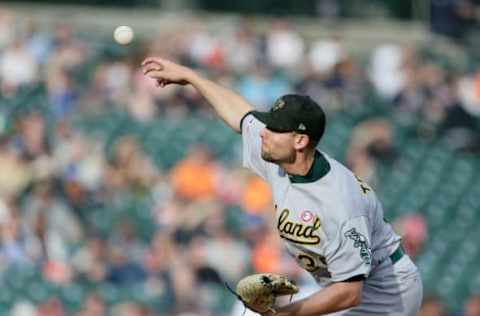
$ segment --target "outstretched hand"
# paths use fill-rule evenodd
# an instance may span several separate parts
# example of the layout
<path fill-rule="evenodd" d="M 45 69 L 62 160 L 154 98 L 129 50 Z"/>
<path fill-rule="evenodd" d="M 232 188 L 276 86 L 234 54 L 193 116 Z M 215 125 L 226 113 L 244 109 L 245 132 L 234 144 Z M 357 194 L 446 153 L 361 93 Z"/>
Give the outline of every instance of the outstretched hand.
<path fill-rule="evenodd" d="M 165 59 L 154 57 L 149 57 L 144 60 L 141 65 L 142 66 L 144 75 L 156 80 L 157 86 L 164 87 L 169 84 L 174 84 L 185 85 L 189 84 L 191 80 L 195 74 L 193 70 L 184 66 L 175 63 Z"/>

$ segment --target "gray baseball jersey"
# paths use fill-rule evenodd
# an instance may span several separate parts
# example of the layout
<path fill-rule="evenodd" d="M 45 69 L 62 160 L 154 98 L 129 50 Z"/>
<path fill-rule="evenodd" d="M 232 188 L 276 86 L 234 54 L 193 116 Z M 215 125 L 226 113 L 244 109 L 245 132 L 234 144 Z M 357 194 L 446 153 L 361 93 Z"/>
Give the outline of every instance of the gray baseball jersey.
<path fill-rule="evenodd" d="M 419 305 L 418 294 L 410 295 L 415 302 L 408 303 L 413 309 L 409 311 L 395 303 L 405 290 L 401 285 L 403 279 L 415 281 L 421 289 L 421 284 L 416 267 L 406 255 L 400 261 L 408 261 L 398 277 L 395 273 L 390 257 L 399 247 L 401 239 L 383 219 L 383 209 L 373 190 L 344 166 L 324 153 L 317 151 L 312 168 L 306 176 L 287 175 L 278 165 L 264 161 L 261 157 L 261 139 L 259 134 L 264 125 L 251 114 L 247 114 L 242 121 L 243 155 L 244 166 L 251 169 L 270 184 L 276 211 L 278 232 L 286 244 L 288 251 L 303 268 L 312 274 L 321 288 L 333 282 L 345 281 L 353 277 L 365 277 L 362 305 L 335 315 L 362 315 L 366 314 L 391 315 L 415 315 Z"/>

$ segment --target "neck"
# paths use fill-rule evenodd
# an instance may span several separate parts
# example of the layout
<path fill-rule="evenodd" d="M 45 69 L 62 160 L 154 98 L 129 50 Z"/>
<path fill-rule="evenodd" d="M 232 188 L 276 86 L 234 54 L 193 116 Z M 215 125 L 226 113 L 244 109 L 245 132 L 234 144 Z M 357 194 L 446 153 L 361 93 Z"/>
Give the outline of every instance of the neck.
<path fill-rule="evenodd" d="M 280 167 L 287 173 L 291 175 L 295 175 L 304 176 L 308 173 L 311 168 L 314 161 L 315 153 L 315 149 L 311 150 L 306 150 L 302 152 L 297 152 L 296 156 L 293 162 L 280 163 Z"/>

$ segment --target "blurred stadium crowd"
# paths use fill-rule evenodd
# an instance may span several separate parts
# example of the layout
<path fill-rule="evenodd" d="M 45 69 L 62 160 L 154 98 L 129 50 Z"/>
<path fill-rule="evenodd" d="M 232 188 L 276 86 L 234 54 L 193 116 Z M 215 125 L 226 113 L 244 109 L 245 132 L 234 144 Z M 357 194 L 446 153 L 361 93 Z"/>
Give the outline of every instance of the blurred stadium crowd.
<path fill-rule="evenodd" d="M 192 21 L 187 29 L 164 33 L 125 49 L 98 34 L 85 34 L 64 24 L 47 31 L 9 11 L 0 9 L 0 276 L 3 289 L 0 294 L 0 314 L 16 316 L 191 315 L 229 315 L 235 300 L 224 288 L 223 279 L 232 283 L 251 271 L 286 272 L 308 287 L 313 282 L 285 255 L 272 223 L 270 191 L 264 182 L 241 168 L 240 138 L 219 122 L 205 103 L 189 88 L 158 88 L 142 76 L 139 65 L 143 56 L 162 55 L 200 69 L 213 79 L 237 90 L 260 109 L 265 111 L 279 95 L 293 91 L 308 94 L 324 106 L 329 116 L 326 137 L 320 147 L 345 163 L 381 193 L 387 215 L 403 235 L 406 248 L 424 270 L 442 260 L 437 270 L 425 271 L 427 293 L 422 315 L 480 315 L 480 272 L 477 265 L 478 217 L 478 171 L 480 96 L 480 75 L 469 55 L 457 47 L 453 57 L 432 45 L 402 47 L 389 42 L 372 48 L 368 56 L 352 56 L 339 35 L 308 42 L 285 20 L 275 20 L 265 32 L 257 31 L 247 19 L 222 30 L 210 30 L 204 21 Z M 459 229 L 454 235 L 465 242 L 462 272 L 442 265 L 450 248 L 434 241 L 448 238 L 446 229 Z M 440 176 L 448 172 L 460 174 L 444 192 L 439 183 L 450 181 Z M 450 273 L 464 282 L 456 287 L 456 280 L 439 283 L 438 273 Z M 411 196 L 409 189 L 422 180 L 421 195 Z M 450 301 L 441 299 L 460 288 L 464 291 Z M 458 224 L 454 219 L 457 211 L 465 215 Z M 424 255 L 427 245 L 436 252 Z M 466 289 L 464 279 L 472 281 Z"/>

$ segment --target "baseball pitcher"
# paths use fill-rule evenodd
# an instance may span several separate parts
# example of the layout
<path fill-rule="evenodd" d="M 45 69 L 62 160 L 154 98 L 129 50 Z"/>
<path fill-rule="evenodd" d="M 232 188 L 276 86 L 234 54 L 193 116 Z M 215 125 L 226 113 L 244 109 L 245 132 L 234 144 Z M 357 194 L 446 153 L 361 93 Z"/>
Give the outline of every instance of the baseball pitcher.
<path fill-rule="evenodd" d="M 249 168 L 266 180 L 271 186 L 276 212 L 276 225 L 279 234 L 286 244 L 288 251 L 303 268 L 312 274 L 319 286 L 319 291 L 306 298 L 276 309 L 276 316 L 347 315 L 372 315 L 415 316 L 422 301 L 422 285 L 419 273 L 416 267 L 400 246 L 400 238 L 383 219 L 383 209 L 373 190 L 343 165 L 316 148 L 324 132 L 326 122 L 323 110 L 308 96 L 286 95 L 279 98 L 269 112 L 258 112 L 241 96 L 199 75 L 191 69 L 160 58 L 147 58 L 143 63 L 144 74 L 153 79 L 162 87 L 171 84 L 192 85 L 212 106 L 220 117 L 233 129 L 242 134 L 244 166 Z M 270 315 L 273 311 L 265 311 L 263 315 Z"/>

